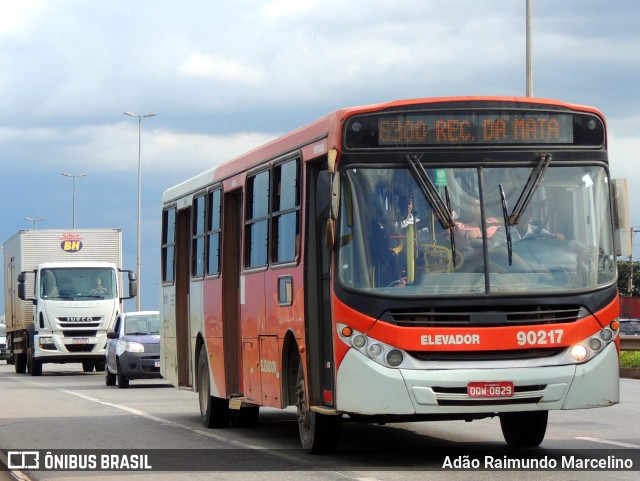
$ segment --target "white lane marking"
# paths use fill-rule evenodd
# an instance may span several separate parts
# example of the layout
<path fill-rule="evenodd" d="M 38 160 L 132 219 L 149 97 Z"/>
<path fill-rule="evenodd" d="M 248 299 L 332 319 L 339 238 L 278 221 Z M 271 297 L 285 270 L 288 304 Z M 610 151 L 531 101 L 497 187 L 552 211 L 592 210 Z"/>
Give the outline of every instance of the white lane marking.
<path fill-rule="evenodd" d="M 640 449 L 640 445 L 628 443 L 612 441 L 608 440 L 601 439 L 589 437 L 575 437 L 575 439 L 589 441 L 597 443 L 606 444 L 622 447 Z"/>
<path fill-rule="evenodd" d="M 64 389 L 54 388 L 56 391 L 75 396 L 93 402 L 127 412 L 131 414 L 155 421 L 167 426 L 184 429 L 203 436 L 211 438 L 246 449 L 251 449 L 256 450 L 265 448 L 234 440 L 215 434 L 211 432 L 193 428 L 154 416 L 142 411 L 122 405 L 103 401 L 84 394 Z M 321 469 L 328 472 L 327 468 L 313 462 L 307 461 L 285 453 L 272 451 L 272 455 L 294 462 L 307 465 L 313 470 Z M 333 470 L 334 473 L 345 476 L 345 478 L 354 479 L 357 481 L 380 481 L 376 478 L 366 477 L 362 477 L 359 473 L 347 471 Z"/>

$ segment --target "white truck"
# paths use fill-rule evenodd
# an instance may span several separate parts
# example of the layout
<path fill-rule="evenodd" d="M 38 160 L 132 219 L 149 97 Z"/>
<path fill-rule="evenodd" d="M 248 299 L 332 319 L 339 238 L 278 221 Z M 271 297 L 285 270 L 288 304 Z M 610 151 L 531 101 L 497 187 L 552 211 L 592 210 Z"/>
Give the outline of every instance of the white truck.
<path fill-rule="evenodd" d="M 122 312 L 122 301 L 137 296 L 137 280 L 134 272 L 121 269 L 122 247 L 122 234 L 120 229 L 88 229 L 82 230 L 36 229 L 19 231 L 4 243 L 5 305 L 8 362 L 14 364 L 16 373 L 28 372 L 34 376 L 42 375 L 42 363 L 81 363 L 85 372 L 104 369 L 107 332 L 113 329 L 116 317 Z M 128 274 L 128 296 L 124 295 L 124 273 Z"/>

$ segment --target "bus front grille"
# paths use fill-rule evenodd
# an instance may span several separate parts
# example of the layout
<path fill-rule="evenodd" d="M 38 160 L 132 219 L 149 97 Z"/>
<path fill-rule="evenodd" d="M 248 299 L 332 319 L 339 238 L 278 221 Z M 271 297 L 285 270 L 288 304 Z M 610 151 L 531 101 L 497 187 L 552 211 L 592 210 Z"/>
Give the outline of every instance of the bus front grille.
<path fill-rule="evenodd" d="M 492 327 L 518 325 L 537 325 L 554 324 L 575 322 L 579 318 L 580 306 L 553 306 L 529 305 L 527 306 L 495 306 L 464 309 L 456 308 L 436 308 L 414 309 L 406 311 L 395 310 L 388 312 L 388 316 L 382 316 L 382 319 L 402 327 Z"/>

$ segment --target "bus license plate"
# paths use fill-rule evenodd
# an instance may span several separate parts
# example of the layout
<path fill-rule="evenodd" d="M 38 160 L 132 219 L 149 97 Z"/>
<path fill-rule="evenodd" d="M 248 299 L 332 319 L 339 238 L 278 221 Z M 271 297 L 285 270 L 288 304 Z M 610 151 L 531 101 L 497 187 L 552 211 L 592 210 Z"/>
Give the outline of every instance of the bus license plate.
<path fill-rule="evenodd" d="M 470 398 L 501 398 L 512 397 L 514 394 L 514 389 L 513 382 L 503 381 L 505 382 L 470 382 L 467 386 L 467 393 Z"/>
<path fill-rule="evenodd" d="M 87 338 L 73 338 L 72 340 L 72 344 L 87 344 L 89 343 L 89 339 Z"/>

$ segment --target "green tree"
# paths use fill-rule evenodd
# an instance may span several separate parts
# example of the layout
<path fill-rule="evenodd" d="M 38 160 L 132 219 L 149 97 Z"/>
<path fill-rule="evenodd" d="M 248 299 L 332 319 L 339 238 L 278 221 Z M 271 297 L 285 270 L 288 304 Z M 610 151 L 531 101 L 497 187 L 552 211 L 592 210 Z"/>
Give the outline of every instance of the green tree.
<path fill-rule="evenodd" d="M 617 284 L 621 294 L 624 295 L 628 295 L 629 289 L 629 282 L 630 264 L 628 260 L 619 260 L 617 264 L 618 268 L 618 280 Z M 632 297 L 640 297 L 640 262 L 636 261 L 631 262 L 632 276 Z"/>

